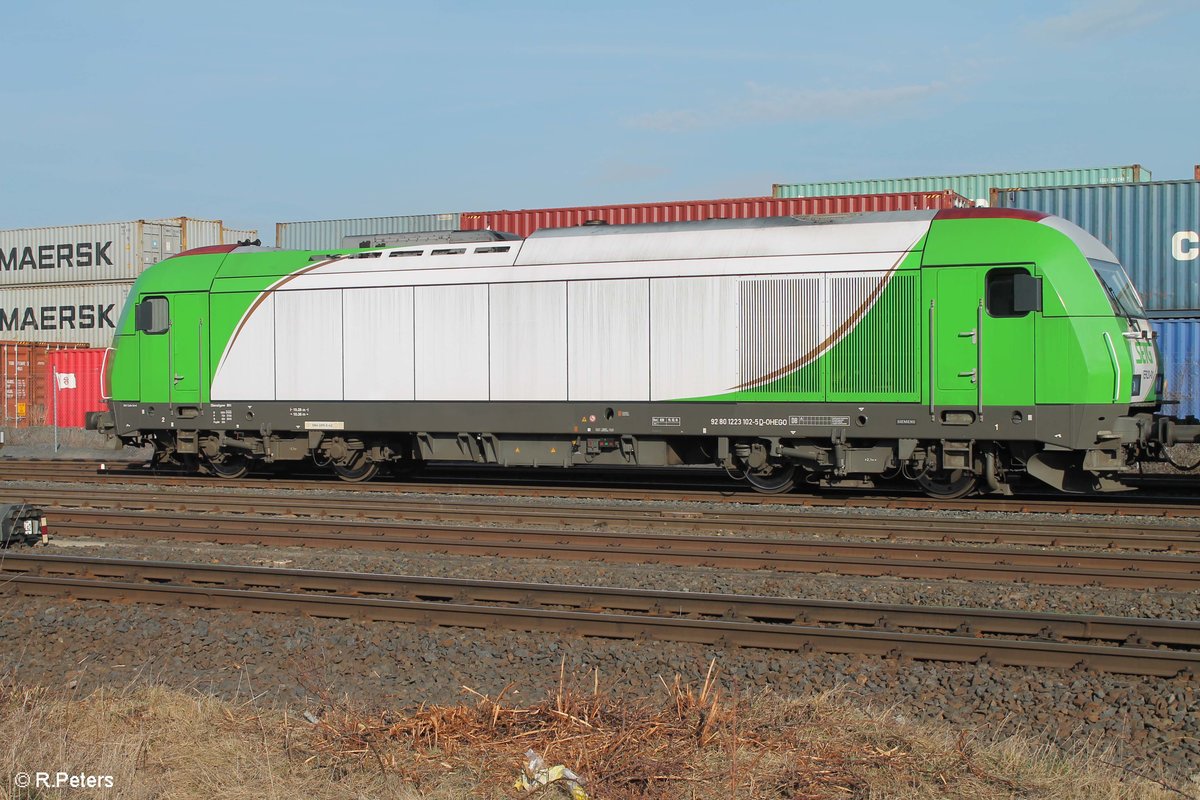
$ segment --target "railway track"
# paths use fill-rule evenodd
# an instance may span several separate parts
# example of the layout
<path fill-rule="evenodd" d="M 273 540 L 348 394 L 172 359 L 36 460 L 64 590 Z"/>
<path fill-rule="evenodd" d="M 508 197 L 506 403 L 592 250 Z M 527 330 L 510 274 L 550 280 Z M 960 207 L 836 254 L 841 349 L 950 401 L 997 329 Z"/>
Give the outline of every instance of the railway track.
<path fill-rule="evenodd" d="M 541 559 L 703 566 L 865 576 L 1034 583 L 1052 585 L 1193 591 L 1200 588 L 1200 557 L 1141 553 L 1053 551 L 1025 548 L 934 545 L 663 533 L 648 533 L 577 529 L 571 530 L 355 520 L 284 519 L 266 516 L 143 511 L 91 509 L 59 509 L 49 515 L 53 536 L 140 537 L 214 543 L 248 543 L 281 546 L 347 547 Z"/>
<path fill-rule="evenodd" d="M 557 497 L 796 506 L 806 508 L 834 507 L 838 508 L 991 511 L 1117 516 L 1200 517 L 1200 499 L 1190 496 L 1200 484 L 1178 476 L 1154 476 L 1143 479 L 1144 492 L 1114 496 L 1076 498 L 1060 495 L 1034 495 L 1016 498 L 985 497 L 956 500 L 937 500 L 923 496 L 881 496 L 847 490 L 813 494 L 761 495 L 723 478 L 719 471 L 695 469 L 681 470 L 635 470 L 636 474 L 586 469 L 553 471 L 456 469 L 441 467 L 430 470 L 421 479 L 385 480 L 362 484 L 347 484 L 332 478 L 309 476 L 281 479 L 263 475 L 235 481 L 149 470 L 145 465 L 100 460 L 0 459 L 0 481 L 15 480 L 107 482 L 126 483 L 133 481 L 163 485 L 200 485 L 209 487 L 308 490 L 341 490 L 368 494 L 423 493 L 534 497 Z M 898 486 L 896 493 L 911 491 Z M 650 480 L 655 488 L 645 487 Z"/>
<path fill-rule="evenodd" d="M 283 613 L 337 618 L 479 628 L 498 628 L 622 639 L 643 639 L 808 652 L 866 654 L 928 660 L 993 663 L 1001 665 L 1076 668 L 1167 677 L 1200 675 L 1200 624 L 1193 622 L 992 611 L 551 585 L 129 560 L 9 554 L 0 561 L 0 591 L 25 595 Z"/>
<path fill-rule="evenodd" d="M 532 499 L 493 501 L 453 497 L 435 501 L 385 494 L 316 495 L 291 489 L 255 492 L 223 490 L 205 486 L 143 488 L 120 484 L 81 488 L 69 486 L 52 488 L 0 486 L 0 499 L 34 503 L 58 512 L 76 509 L 111 509 L 226 514 L 236 513 L 303 518 L 403 521 L 412 525 L 434 523 L 555 527 L 579 529 L 617 528 L 743 534 L 853 538 L 876 541 L 923 541 L 1044 547 L 1200 552 L 1200 525 L 1149 526 L 1109 520 L 1041 521 L 934 519 L 809 510 L 802 514 L 756 507 L 725 511 L 638 507 L 627 504 L 589 505 L 550 504 Z"/>

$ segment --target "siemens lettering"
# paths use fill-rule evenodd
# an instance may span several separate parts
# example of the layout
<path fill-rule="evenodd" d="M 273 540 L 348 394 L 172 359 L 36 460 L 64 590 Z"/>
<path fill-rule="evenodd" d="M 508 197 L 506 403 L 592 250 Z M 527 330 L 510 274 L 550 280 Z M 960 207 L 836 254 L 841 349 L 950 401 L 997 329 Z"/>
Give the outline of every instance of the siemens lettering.
<path fill-rule="evenodd" d="M 115 328 L 112 314 L 115 304 L 60 305 L 55 306 L 0 308 L 0 331 L 54 330 Z"/>
<path fill-rule="evenodd" d="M 113 243 L 111 240 L 106 242 L 88 242 L 40 245 L 41 246 L 12 247 L 6 252 L 0 248 L 0 269 L 7 271 L 30 269 L 54 269 L 114 265 L 109 253 Z"/>

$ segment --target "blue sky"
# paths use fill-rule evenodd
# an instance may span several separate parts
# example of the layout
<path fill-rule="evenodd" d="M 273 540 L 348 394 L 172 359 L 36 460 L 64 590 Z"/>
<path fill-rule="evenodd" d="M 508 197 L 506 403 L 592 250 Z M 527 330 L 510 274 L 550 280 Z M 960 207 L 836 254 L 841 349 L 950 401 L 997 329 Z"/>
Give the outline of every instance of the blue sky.
<path fill-rule="evenodd" d="M 1200 159 L 1199 4 L 1190 0 L 946 2 L 520 2 L 493 3 L 243 2 L 10 2 L 0 10 L 0 97 L 7 114 L 0 130 L 0 228 L 188 215 L 259 229 L 270 242 L 275 221 L 770 194 L 774 182 L 1141 163 L 1162 179 L 1190 177 Z"/>

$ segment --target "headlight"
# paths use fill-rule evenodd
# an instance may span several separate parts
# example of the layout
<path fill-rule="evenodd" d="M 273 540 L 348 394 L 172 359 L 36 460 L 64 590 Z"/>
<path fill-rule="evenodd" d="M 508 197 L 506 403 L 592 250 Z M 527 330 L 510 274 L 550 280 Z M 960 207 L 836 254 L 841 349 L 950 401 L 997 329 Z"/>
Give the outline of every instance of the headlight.
<path fill-rule="evenodd" d="M 1142 376 L 1139 374 L 1134 374 L 1132 381 L 1131 396 L 1136 397 L 1141 394 Z"/>

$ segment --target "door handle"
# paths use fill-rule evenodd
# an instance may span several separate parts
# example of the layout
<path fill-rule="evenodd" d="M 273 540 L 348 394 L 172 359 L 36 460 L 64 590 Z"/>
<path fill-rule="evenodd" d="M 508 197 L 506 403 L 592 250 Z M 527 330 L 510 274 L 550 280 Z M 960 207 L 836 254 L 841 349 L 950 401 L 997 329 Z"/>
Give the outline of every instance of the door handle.
<path fill-rule="evenodd" d="M 175 383 L 177 383 L 185 379 L 185 376 L 176 374 L 173 377 Z"/>
<path fill-rule="evenodd" d="M 975 383 L 977 373 L 975 369 L 967 371 L 961 372 L 958 373 L 958 377 L 969 377 L 972 383 Z"/>

